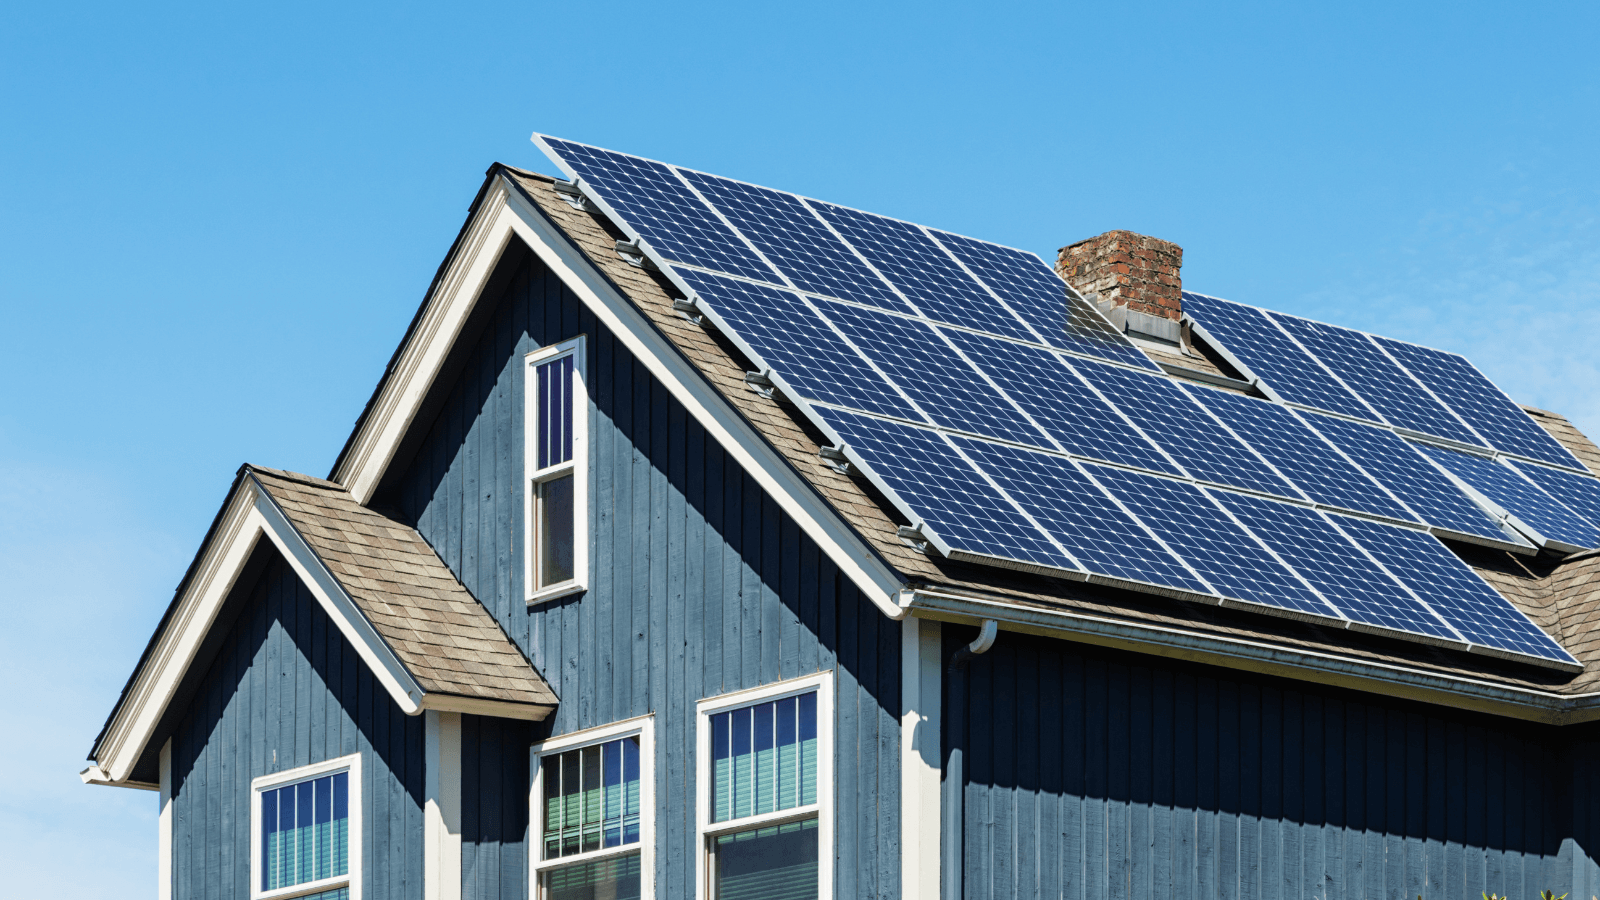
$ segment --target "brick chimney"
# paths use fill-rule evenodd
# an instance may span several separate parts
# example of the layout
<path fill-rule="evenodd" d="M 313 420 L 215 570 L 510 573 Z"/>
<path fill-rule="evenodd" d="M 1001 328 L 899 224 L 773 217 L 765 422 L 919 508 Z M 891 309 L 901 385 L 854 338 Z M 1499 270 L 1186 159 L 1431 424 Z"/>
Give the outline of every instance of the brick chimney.
<path fill-rule="evenodd" d="M 1135 336 L 1180 345 L 1182 247 L 1170 242 L 1124 230 L 1115 230 L 1066 246 L 1059 251 L 1056 269 L 1068 283 L 1102 308 L 1117 326 Z"/>

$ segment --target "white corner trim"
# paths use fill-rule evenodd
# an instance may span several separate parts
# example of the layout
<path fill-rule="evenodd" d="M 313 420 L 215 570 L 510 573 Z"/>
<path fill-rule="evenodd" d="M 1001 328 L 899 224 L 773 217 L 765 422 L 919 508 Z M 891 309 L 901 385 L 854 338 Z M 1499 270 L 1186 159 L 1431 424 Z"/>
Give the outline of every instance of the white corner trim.
<path fill-rule="evenodd" d="M 902 897 L 906 900 L 938 900 L 940 893 L 942 739 L 941 735 L 942 671 L 942 624 L 935 620 L 908 617 L 902 621 L 901 801 Z"/>
<path fill-rule="evenodd" d="M 563 283 L 595 314 L 597 319 L 651 372 L 726 451 L 766 490 L 858 588 L 889 618 L 899 620 L 906 612 L 894 601 L 905 580 L 875 556 L 842 518 L 788 462 L 768 444 L 645 317 L 640 311 L 611 284 L 543 213 L 533 206 L 512 186 L 495 195 L 512 215 L 511 226 L 516 234 Z"/>
<path fill-rule="evenodd" d="M 171 900 L 173 889 L 173 846 L 174 820 L 172 806 L 172 741 L 170 737 L 163 745 L 159 759 L 159 787 L 160 793 L 158 819 L 158 887 L 157 900 Z"/>
<path fill-rule="evenodd" d="M 425 833 L 424 838 L 425 900 L 461 900 L 461 859 L 462 845 L 461 804 L 462 794 L 461 719 L 459 713 L 430 711 L 425 711 Z"/>

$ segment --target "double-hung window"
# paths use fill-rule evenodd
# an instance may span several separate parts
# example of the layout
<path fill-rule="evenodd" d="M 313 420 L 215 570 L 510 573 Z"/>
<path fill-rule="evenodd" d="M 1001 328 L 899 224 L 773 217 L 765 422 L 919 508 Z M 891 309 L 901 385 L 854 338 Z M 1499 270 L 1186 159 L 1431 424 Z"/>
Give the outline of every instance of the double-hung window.
<path fill-rule="evenodd" d="M 651 720 L 647 717 L 557 738 L 535 746 L 532 819 L 537 833 L 531 849 L 535 900 L 638 900 L 652 896 L 653 829 Z"/>
<path fill-rule="evenodd" d="M 700 896 L 709 900 L 807 900 L 831 897 L 832 819 L 831 676 L 823 674 L 699 703 L 699 861 Z"/>
<path fill-rule="evenodd" d="M 588 549 L 587 526 L 587 396 L 584 383 L 584 339 L 580 337 L 530 353 L 526 358 L 526 458 L 527 484 L 525 524 L 525 580 L 529 603 L 578 592 L 585 588 Z"/>
<path fill-rule="evenodd" d="M 305 900 L 352 900 L 359 897 L 360 800 L 359 756 L 350 756 L 255 779 L 252 783 L 252 895 L 256 900 L 298 898 Z"/>

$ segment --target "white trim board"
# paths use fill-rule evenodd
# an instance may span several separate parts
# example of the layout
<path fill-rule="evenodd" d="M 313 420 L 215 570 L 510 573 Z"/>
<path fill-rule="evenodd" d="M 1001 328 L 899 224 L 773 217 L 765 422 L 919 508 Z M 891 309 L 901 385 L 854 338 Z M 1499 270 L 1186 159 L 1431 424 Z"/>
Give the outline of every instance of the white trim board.
<path fill-rule="evenodd" d="M 337 580 L 252 475 L 246 471 L 225 504 L 218 526 L 201 552 L 200 562 L 165 627 L 159 634 L 107 728 L 93 763 L 80 776 L 88 783 L 150 789 L 151 785 L 129 781 L 129 776 L 148 745 L 254 549 L 263 538 L 272 543 L 402 711 L 411 716 L 432 709 L 526 719 L 541 719 L 548 711 L 543 707 L 439 694 L 426 694 Z"/>

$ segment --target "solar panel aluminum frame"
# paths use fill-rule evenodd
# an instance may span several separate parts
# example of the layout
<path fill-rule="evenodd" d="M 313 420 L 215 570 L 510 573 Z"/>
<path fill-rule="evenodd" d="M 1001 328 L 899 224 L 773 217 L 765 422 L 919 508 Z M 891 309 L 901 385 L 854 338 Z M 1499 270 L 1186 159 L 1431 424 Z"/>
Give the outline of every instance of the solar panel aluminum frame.
<path fill-rule="evenodd" d="M 1423 453 L 1424 458 L 1493 518 L 1525 538 L 1537 548 L 1546 549 L 1564 555 L 1588 551 L 1592 549 L 1571 544 L 1548 536 L 1488 497 L 1444 466 Z M 1477 447 L 1477 452 L 1470 454 L 1499 465 L 1500 452 L 1487 452 Z M 1516 478 L 1521 478 L 1536 490 L 1543 490 L 1510 467 L 1506 467 Z"/>

